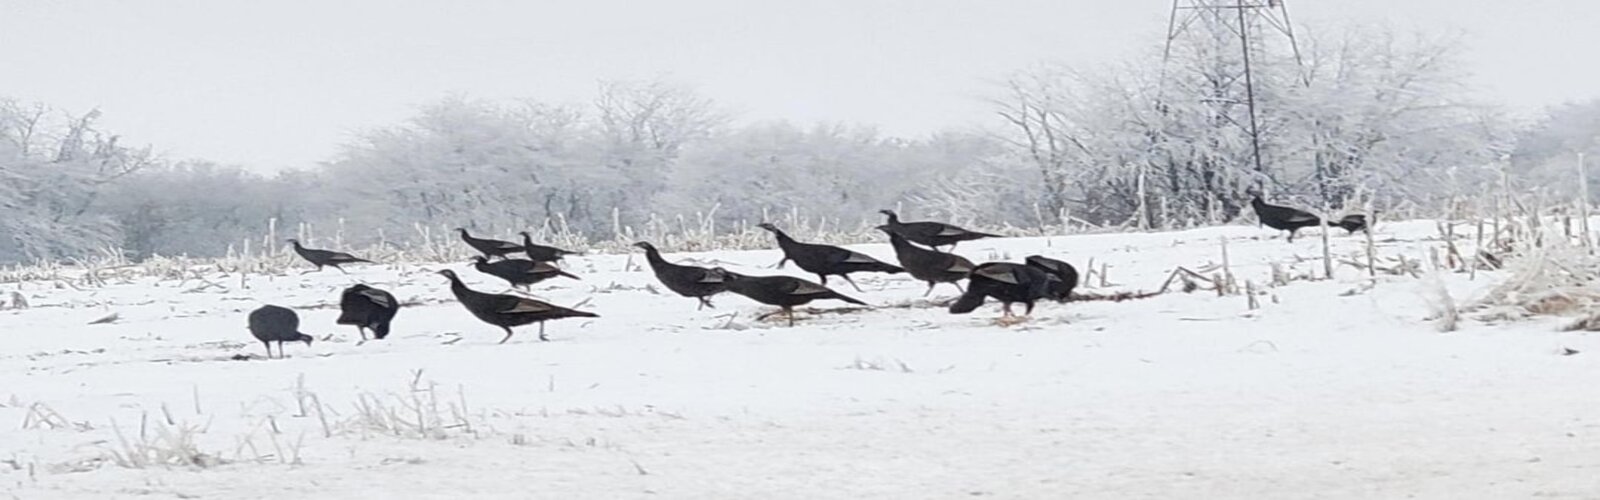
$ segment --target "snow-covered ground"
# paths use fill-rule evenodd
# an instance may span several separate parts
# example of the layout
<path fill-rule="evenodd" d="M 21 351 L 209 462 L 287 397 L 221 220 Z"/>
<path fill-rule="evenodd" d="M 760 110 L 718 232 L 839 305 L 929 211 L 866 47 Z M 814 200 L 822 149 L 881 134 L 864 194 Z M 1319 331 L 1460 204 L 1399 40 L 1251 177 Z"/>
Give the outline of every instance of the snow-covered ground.
<path fill-rule="evenodd" d="M 1176 265 L 1196 270 L 1221 261 L 1219 238 L 1228 237 L 1233 272 L 1266 290 L 1253 312 L 1243 296 L 1175 292 L 1143 300 L 1041 304 L 1028 323 L 999 327 L 997 303 L 963 317 L 937 306 L 956 292 L 941 285 L 931 302 L 920 298 L 925 286 L 903 275 L 857 277 L 865 292 L 835 287 L 878 306 L 874 310 L 802 315 L 799 326 L 751 320 L 767 308 L 727 294 L 709 311 L 658 287 L 639 255 L 596 255 L 568 262 L 583 281 L 550 281 L 535 287 L 537 296 L 602 314 L 601 319 L 554 321 L 543 344 L 529 327 L 502 346 L 498 329 L 477 322 L 453 300 L 436 266 L 378 266 L 308 275 L 217 277 L 225 289 L 175 281 L 122 284 L 81 291 L 48 283 L 14 284 L 33 308 L 0 312 L 0 491 L 18 498 L 466 498 L 1597 498 L 1600 490 L 1600 338 L 1558 331 L 1556 319 L 1500 324 L 1465 321 L 1461 331 L 1441 335 L 1428 320 L 1426 280 L 1384 275 L 1368 290 L 1363 272 L 1343 266 L 1337 279 L 1266 288 L 1274 261 L 1293 274 L 1320 273 L 1320 241 L 1312 230 L 1292 244 L 1252 226 L 1175 232 L 971 241 L 958 249 L 976 262 L 1048 254 L 1079 265 L 1108 263 L 1110 287 L 1079 288 L 1091 294 L 1157 289 Z M 339 290 L 357 281 L 380 286 L 408 302 L 388 340 L 357 345 L 355 329 L 333 325 Z M 321 342 L 288 346 L 289 359 L 269 360 L 244 327 L 247 312 L 265 302 L 294 307 Z M 1380 255 L 1422 259 L 1439 244 L 1431 221 L 1379 227 Z M 776 250 L 672 255 L 668 258 L 715 261 L 747 273 L 775 272 Z M 1504 276 L 1485 272 L 1442 277 L 1457 301 L 1469 301 Z M 203 465 L 126 464 L 141 446 L 145 457 L 202 455 Z M 478 289 L 504 290 L 504 284 L 454 265 Z M 1356 255 L 1363 238 L 1334 236 L 1335 254 Z M 886 243 L 855 248 L 892 262 Z M 88 324 L 114 312 L 116 322 Z"/>

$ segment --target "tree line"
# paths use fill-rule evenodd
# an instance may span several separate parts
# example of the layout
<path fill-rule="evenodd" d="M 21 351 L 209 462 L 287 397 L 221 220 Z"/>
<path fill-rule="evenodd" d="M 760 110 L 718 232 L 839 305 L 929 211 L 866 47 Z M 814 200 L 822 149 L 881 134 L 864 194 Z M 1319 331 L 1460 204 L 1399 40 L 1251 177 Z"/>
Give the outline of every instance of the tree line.
<path fill-rule="evenodd" d="M 73 116 L 43 105 L 0 101 L 0 263 L 59 258 L 118 251 L 134 258 L 162 255 L 216 256 L 247 238 L 260 238 L 269 219 L 286 229 L 306 223 L 354 244 L 415 239 L 418 229 L 463 226 L 490 233 L 553 224 L 600 240 L 661 219 L 689 215 L 727 225 L 788 213 L 852 228 L 885 207 L 982 226 L 1048 227 L 1065 223 L 1152 228 L 1184 227 L 1232 220 L 1255 191 L 1315 208 L 1437 208 L 1510 176 L 1521 188 L 1570 193 L 1572 153 L 1600 150 L 1600 101 L 1558 106 L 1532 124 L 1517 123 L 1495 104 L 1474 97 L 1455 40 L 1368 29 L 1306 35 L 1299 60 L 1271 47 L 1256 47 L 1255 81 L 1262 163 L 1257 169 L 1248 135 L 1228 118 L 1229 107 L 1242 105 L 1228 90 L 1241 62 L 1235 51 L 1216 50 L 1203 33 L 1179 41 L 1166 59 L 1156 54 L 1094 69 L 1046 63 L 1007 75 L 989 93 L 995 119 L 916 138 L 887 136 L 866 125 L 742 121 L 693 88 L 669 81 L 604 81 L 585 105 L 448 97 L 421 107 L 403 123 L 359 133 L 319 167 L 268 174 L 201 160 L 166 160 L 144 147 L 131 147 L 97 125 L 98 111 Z"/>

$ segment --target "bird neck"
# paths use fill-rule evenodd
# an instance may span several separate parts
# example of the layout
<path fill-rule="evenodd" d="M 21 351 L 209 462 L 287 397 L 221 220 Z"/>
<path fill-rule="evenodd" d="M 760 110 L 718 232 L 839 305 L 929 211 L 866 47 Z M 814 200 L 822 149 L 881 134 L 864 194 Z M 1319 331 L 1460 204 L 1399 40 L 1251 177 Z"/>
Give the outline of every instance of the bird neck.
<path fill-rule="evenodd" d="M 771 231 L 781 246 L 792 244 L 796 242 L 794 239 L 781 230 L 777 229 L 772 229 Z"/>
<path fill-rule="evenodd" d="M 647 261 L 654 265 L 666 264 L 666 262 L 657 249 L 653 247 L 646 247 L 645 250 Z"/>

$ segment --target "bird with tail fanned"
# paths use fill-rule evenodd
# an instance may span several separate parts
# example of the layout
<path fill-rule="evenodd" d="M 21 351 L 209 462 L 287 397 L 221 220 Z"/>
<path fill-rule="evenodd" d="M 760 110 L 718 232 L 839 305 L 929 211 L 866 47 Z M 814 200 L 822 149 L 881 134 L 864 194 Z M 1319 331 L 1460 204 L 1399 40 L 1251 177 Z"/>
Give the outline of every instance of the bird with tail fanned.
<path fill-rule="evenodd" d="M 818 275 L 822 284 L 826 285 L 828 276 L 833 275 L 839 276 L 849 283 L 858 291 L 862 290 L 854 283 L 848 274 L 859 272 L 875 272 L 893 274 L 905 271 L 899 267 L 885 263 L 864 254 L 836 246 L 798 242 L 771 223 L 763 223 L 756 226 L 772 233 L 775 237 L 784 255 L 778 266 L 781 268 L 784 263 L 791 260 L 803 270 Z"/>
<path fill-rule="evenodd" d="M 509 254 L 523 252 L 523 247 L 515 243 L 501 240 L 472 237 L 466 228 L 455 228 L 461 239 L 471 247 L 488 258 L 503 257 Z"/>
<path fill-rule="evenodd" d="M 343 290 L 340 303 L 341 313 L 335 324 L 357 326 L 363 341 L 367 340 L 366 332 L 371 329 L 374 339 L 383 339 L 389 334 L 391 322 L 398 312 L 400 305 L 393 295 L 385 291 L 361 283 Z"/>
<path fill-rule="evenodd" d="M 473 256 L 474 268 L 480 272 L 494 276 L 506 281 L 512 286 L 526 289 L 532 285 L 557 276 L 570 278 L 576 280 L 580 278 L 564 271 L 547 262 L 541 262 L 519 259 L 504 259 L 499 261 L 491 262 L 485 256 Z"/>
<path fill-rule="evenodd" d="M 879 210 L 887 219 L 887 223 L 883 225 L 888 231 L 893 232 L 912 242 L 935 248 L 948 245 L 953 249 L 959 242 L 992 237 L 998 237 L 998 235 L 972 231 L 946 223 L 929 221 L 911 222 L 902 222 L 894 211 L 888 210 Z"/>
<path fill-rule="evenodd" d="M 668 289 L 682 296 L 697 299 L 699 303 L 697 310 L 707 307 L 713 307 L 709 298 L 727 290 L 725 273 L 720 270 L 695 266 L 675 264 L 665 260 L 657 249 L 651 243 L 640 241 L 633 245 L 644 250 L 647 261 L 657 279 Z"/>
<path fill-rule="evenodd" d="M 959 282 L 967 277 L 975 267 L 971 261 L 958 255 L 920 247 L 910 242 L 884 225 L 876 227 L 887 234 L 901 266 L 914 278 L 929 283 L 923 297 L 929 296 L 937 283 L 952 283 L 960 291 L 964 291 Z"/>
<path fill-rule="evenodd" d="M 314 265 L 316 269 L 300 273 L 305 274 L 311 272 L 320 271 L 325 267 L 332 267 L 339 270 L 343 273 L 348 273 L 340 266 L 345 264 L 362 263 L 372 263 L 371 261 L 359 258 L 347 253 L 326 250 L 305 248 L 298 239 L 288 239 L 287 242 L 291 243 L 295 252 L 301 257 Z"/>
<path fill-rule="evenodd" d="M 746 276 L 717 268 L 725 275 L 728 291 L 741 295 L 761 303 L 781 307 L 780 311 L 766 314 L 757 318 L 758 321 L 782 312 L 787 317 L 789 327 L 794 325 L 793 307 L 806 304 L 816 300 L 834 299 L 865 306 L 866 303 L 834 291 L 822 285 L 790 276 Z"/>
<path fill-rule="evenodd" d="M 251 312 L 248 317 L 248 328 L 254 337 L 263 343 L 268 353 L 268 359 L 272 358 L 272 342 L 278 343 L 279 358 L 284 357 L 283 348 L 283 342 L 304 342 L 308 347 L 313 343 L 313 337 L 298 331 L 300 320 L 295 312 L 283 307 L 272 305 L 266 305 Z"/>

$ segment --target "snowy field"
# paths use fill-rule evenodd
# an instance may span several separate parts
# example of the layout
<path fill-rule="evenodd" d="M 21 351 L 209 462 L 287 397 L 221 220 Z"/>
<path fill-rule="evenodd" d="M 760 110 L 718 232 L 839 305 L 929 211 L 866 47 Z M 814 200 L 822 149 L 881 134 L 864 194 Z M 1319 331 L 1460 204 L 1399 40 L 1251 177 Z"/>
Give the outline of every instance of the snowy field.
<path fill-rule="evenodd" d="M 797 327 L 751 319 L 770 309 L 734 295 L 718 296 L 714 311 L 660 288 L 638 254 L 573 258 L 566 266 L 584 280 L 552 280 L 534 287 L 539 297 L 602 314 L 601 319 L 552 321 L 546 343 L 529 327 L 501 346 L 499 329 L 477 322 L 452 298 L 437 266 L 372 266 L 300 276 L 220 277 L 224 289 L 174 281 L 121 284 L 81 291 L 48 283 L 11 284 L 33 307 L 0 312 L 0 492 L 19 498 L 1128 498 L 1598 498 L 1600 490 L 1600 337 L 1557 331 L 1564 318 L 1493 324 L 1467 319 L 1459 332 L 1439 334 L 1428 319 L 1426 279 L 1380 275 L 1370 288 L 1364 273 L 1344 265 L 1333 281 L 1299 281 L 1269 289 L 1272 262 L 1292 274 L 1321 274 L 1321 245 L 1314 229 L 1290 244 L 1270 230 L 1238 226 L 1180 232 L 992 240 L 963 243 L 958 252 L 978 262 L 1045 254 L 1078 265 L 1108 263 L 1110 285 L 1079 288 L 1091 295 L 1157 289 L 1177 265 L 1197 270 L 1221 262 L 1219 238 L 1228 237 L 1233 273 L 1265 290 L 1255 311 L 1243 296 L 1175 292 L 1127 302 L 1041 303 L 1030 322 L 1003 328 L 994 302 L 969 316 L 950 315 L 937 304 L 956 295 L 948 284 L 924 301 L 924 285 L 905 276 L 860 275 L 861 294 L 839 281 L 834 288 L 874 304 L 873 310 L 801 315 Z M 355 328 L 333 325 L 339 290 L 357 281 L 385 288 L 405 302 L 390 339 L 358 345 Z M 247 312 L 265 302 L 296 308 L 318 343 L 288 345 L 288 360 L 269 360 L 244 327 Z M 1380 225 L 1379 256 L 1422 260 L 1440 244 L 1432 222 Z M 741 273 L 772 273 L 780 254 L 773 250 L 667 255 L 670 260 L 717 261 Z M 1464 303 L 1504 278 L 1504 271 L 1442 277 L 1454 297 Z M 505 285 L 462 264 L 453 265 L 474 288 L 502 291 Z M 1365 240 L 1336 233 L 1335 255 L 1357 255 Z M 887 243 L 853 248 L 892 262 Z M 116 322 L 89 325 L 114 312 Z"/>

